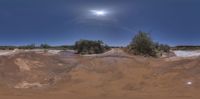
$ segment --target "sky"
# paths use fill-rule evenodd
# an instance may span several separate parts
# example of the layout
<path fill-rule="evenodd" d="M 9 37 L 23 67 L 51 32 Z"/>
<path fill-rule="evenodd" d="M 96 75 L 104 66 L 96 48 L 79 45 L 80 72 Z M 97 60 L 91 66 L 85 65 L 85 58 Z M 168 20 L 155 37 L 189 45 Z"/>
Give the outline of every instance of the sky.
<path fill-rule="evenodd" d="M 106 44 L 114 46 L 124 46 L 128 45 L 132 38 L 138 31 L 142 31 L 150 33 L 152 39 L 156 42 L 172 45 L 200 45 L 200 0 L 0 0 L 0 45 L 17 45 L 36 44 L 47 43 L 51 45 L 72 45 L 76 41 L 81 39 L 98 40 L 103 40 Z"/>

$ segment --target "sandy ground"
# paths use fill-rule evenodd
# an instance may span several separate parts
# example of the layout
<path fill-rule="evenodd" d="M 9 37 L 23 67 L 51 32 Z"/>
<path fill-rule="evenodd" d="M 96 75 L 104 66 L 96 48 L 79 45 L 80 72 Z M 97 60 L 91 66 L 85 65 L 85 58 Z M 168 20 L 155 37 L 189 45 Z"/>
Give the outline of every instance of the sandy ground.
<path fill-rule="evenodd" d="M 91 55 L 83 56 L 75 55 L 70 52 L 61 52 L 62 54 L 35 53 L 35 52 L 18 53 L 13 55 L 4 56 L 0 56 L 0 99 L 67 99 L 136 99 L 200 99 L 200 57 L 183 59 L 183 58 L 176 59 L 160 58 L 147 58 L 139 56 L 135 56 L 129 55 L 125 53 L 120 49 L 114 49 L 110 51 L 100 55 Z"/>

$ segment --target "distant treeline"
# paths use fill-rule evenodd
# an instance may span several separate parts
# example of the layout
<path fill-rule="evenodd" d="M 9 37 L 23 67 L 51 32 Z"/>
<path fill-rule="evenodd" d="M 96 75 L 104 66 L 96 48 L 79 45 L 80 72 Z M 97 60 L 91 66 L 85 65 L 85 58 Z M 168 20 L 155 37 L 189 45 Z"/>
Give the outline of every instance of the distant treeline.
<path fill-rule="evenodd" d="M 176 50 L 195 50 L 200 49 L 200 46 L 196 46 L 188 45 L 182 45 L 180 46 L 176 46 L 171 49 Z"/>
<path fill-rule="evenodd" d="M 46 44 L 42 44 L 38 46 L 37 46 L 34 44 L 29 44 L 31 45 L 16 46 L 0 46 L 0 50 L 7 50 L 22 49 L 54 49 L 63 50 L 70 49 L 74 49 L 74 46 L 72 45 L 65 45 L 57 46 L 53 46 Z"/>
<path fill-rule="evenodd" d="M 171 48 L 170 47 L 170 46 L 165 44 L 161 44 L 157 42 L 154 42 L 148 33 L 140 31 L 133 37 L 133 38 L 129 45 L 125 47 L 109 46 L 102 41 L 100 40 L 87 40 L 81 39 L 83 40 L 76 41 L 74 45 L 51 46 L 52 45 L 45 44 L 37 45 L 33 44 L 21 46 L 0 46 L 0 49 L 3 50 L 23 49 L 51 49 L 64 50 L 71 49 L 75 50 L 77 54 L 97 54 L 105 52 L 111 49 L 112 48 L 122 48 L 126 51 L 131 54 L 147 56 L 151 56 L 156 57 L 162 56 L 163 53 L 169 53 Z M 174 49 L 193 49 L 200 48 L 200 46 L 186 46 L 188 47 L 182 46 L 178 46 Z"/>
<path fill-rule="evenodd" d="M 75 50 L 77 54 L 96 54 L 103 53 L 111 49 L 112 48 L 122 48 L 127 52 L 131 54 L 147 56 L 159 57 L 163 55 L 164 54 L 169 53 L 171 48 L 170 46 L 165 44 L 161 44 L 157 42 L 154 42 L 152 38 L 150 37 L 149 33 L 139 31 L 133 38 L 129 45 L 125 47 L 109 46 L 102 41 L 100 40 L 87 40 L 81 39 L 83 40 L 76 41 L 74 45 L 71 45 L 53 46 L 46 44 L 37 45 L 33 44 L 21 46 L 0 46 L 0 49 L 3 50 L 23 49 L 51 49 L 64 50 L 71 49 Z M 200 49 L 200 46 L 178 46 L 173 49 L 179 49 L 183 50 L 190 49 Z"/>

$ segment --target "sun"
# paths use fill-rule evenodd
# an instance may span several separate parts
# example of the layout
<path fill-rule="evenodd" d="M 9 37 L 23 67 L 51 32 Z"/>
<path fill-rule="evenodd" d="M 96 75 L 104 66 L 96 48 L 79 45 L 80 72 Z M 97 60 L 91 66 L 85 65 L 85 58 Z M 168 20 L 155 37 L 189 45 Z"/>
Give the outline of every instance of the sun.
<path fill-rule="evenodd" d="M 93 15 L 100 16 L 104 16 L 108 13 L 106 11 L 102 10 L 90 10 L 90 11 Z"/>

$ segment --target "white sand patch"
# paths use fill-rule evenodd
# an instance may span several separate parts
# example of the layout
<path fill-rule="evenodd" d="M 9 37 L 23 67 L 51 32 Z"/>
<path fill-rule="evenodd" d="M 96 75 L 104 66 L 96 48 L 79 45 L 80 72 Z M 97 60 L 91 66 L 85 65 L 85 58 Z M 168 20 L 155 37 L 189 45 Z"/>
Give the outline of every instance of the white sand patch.
<path fill-rule="evenodd" d="M 175 55 L 178 57 L 195 57 L 200 56 L 200 50 L 190 51 L 185 51 L 177 50 L 179 51 L 174 51 Z"/>
<path fill-rule="evenodd" d="M 45 49 L 25 49 L 27 50 L 20 49 L 15 49 L 13 50 L 0 50 L 0 56 L 6 56 L 15 54 L 19 53 L 28 52 L 34 52 L 40 54 L 45 53 L 54 54 L 52 55 L 57 54 L 58 54 L 63 51 L 65 50 L 59 50 Z M 75 53 L 75 51 L 73 50 L 68 50 L 66 51 Z"/>
<path fill-rule="evenodd" d="M 175 56 L 164 59 L 167 61 L 176 61 L 184 59 L 194 59 L 200 56 L 200 50 L 189 51 L 177 50 L 172 52 L 176 55 Z"/>
<path fill-rule="evenodd" d="M 22 88 L 20 89 L 24 88 L 27 89 L 25 88 L 38 87 L 42 87 L 46 84 L 41 84 L 37 82 L 33 83 L 29 83 L 25 81 L 23 82 L 18 84 L 13 87 L 15 88 L 19 88 L 17 89 Z"/>
<path fill-rule="evenodd" d="M 16 63 L 19 67 L 20 71 L 27 71 L 31 70 L 31 69 L 27 62 L 19 58 L 17 58 L 15 62 L 15 65 Z"/>
<path fill-rule="evenodd" d="M 81 55 L 84 56 L 130 56 L 123 51 L 124 50 L 119 49 L 115 48 L 117 49 L 112 49 L 104 53 L 99 54 L 95 54 Z"/>
<path fill-rule="evenodd" d="M 111 50 L 104 53 L 98 54 L 91 54 L 81 55 L 84 56 L 96 56 L 109 55 L 115 53 L 115 51 L 116 50 L 112 49 Z"/>
<path fill-rule="evenodd" d="M 16 53 L 15 52 L 8 50 L 10 51 L 6 50 L 0 50 L 0 56 L 9 55 Z"/>
<path fill-rule="evenodd" d="M 48 50 L 48 53 L 53 54 L 58 54 L 63 50 Z"/>
<path fill-rule="evenodd" d="M 44 50 L 42 49 L 34 49 L 26 50 L 28 49 L 22 51 L 27 52 L 37 52 L 35 53 L 39 52 L 37 53 L 44 52 Z"/>
<path fill-rule="evenodd" d="M 15 64 L 19 67 L 20 71 L 23 71 L 21 72 L 26 71 L 30 71 L 31 69 L 40 68 L 38 67 L 43 67 L 44 65 L 44 64 L 38 61 L 24 59 L 18 58 L 15 60 Z"/>
<path fill-rule="evenodd" d="M 16 49 L 12 50 L 0 50 L 0 56 L 6 56 L 15 54 L 25 51 L 20 49 L 19 49 Z"/>

